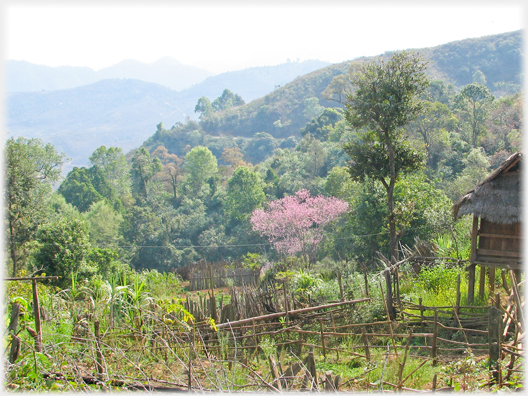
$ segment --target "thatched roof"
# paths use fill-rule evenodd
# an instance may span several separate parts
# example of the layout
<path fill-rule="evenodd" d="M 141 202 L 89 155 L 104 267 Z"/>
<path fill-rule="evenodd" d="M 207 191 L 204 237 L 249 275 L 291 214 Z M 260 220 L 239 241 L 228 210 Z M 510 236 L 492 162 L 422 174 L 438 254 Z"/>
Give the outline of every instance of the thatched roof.
<path fill-rule="evenodd" d="M 522 153 L 519 152 L 512 155 L 496 170 L 460 199 L 453 207 L 453 213 L 455 218 L 459 218 L 466 214 L 473 214 L 494 223 L 503 224 L 511 224 L 521 221 L 521 200 L 520 198 L 522 177 L 520 171 L 520 167 L 522 160 Z"/>

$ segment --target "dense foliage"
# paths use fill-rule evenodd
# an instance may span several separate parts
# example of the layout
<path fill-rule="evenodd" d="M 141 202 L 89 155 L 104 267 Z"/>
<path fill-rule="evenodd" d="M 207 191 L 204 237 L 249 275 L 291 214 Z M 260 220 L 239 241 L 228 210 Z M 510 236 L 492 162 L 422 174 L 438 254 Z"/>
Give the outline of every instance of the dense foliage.
<path fill-rule="evenodd" d="M 9 268 L 15 273 L 22 269 L 66 276 L 71 271 L 87 275 L 108 273 L 108 267 L 173 271 L 198 261 L 240 260 L 248 254 L 260 254 L 268 260 L 278 258 L 276 246 L 253 229 L 250 219 L 255 210 L 269 211 L 273 205 L 304 190 L 312 196 L 333 197 L 345 202 L 349 209 L 328 233 L 317 241 L 317 248 L 310 253 L 311 263 L 326 258 L 352 260 L 371 268 L 376 265 L 376 252 L 390 255 L 390 238 L 411 248 L 418 239 L 433 243 L 434 237 L 456 238 L 459 251 L 450 254 L 463 254 L 468 233 L 458 229 L 449 215 L 451 204 L 521 146 L 523 98 L 521 94 L 497 96 L 484 84 L 483 72 L 474 74 L 474 81 L 458 88 L 441 80 L 431 80 L 425 92 L 424 75 L 432 72 L 417 62 L 419 77 L 402 88 L 418 88 L 403 98 L 390 128 L 368 121 L 368 112 L 378 102 L 387 104 L 383 114 L 395 104 L 373 96 L 368 84 L 380 78 L 376 63 L 353 66 L 337 65 L 298 79 L 263 99 L 244 104 L 238 95 L 228 90 L 212 102 L 204 96 L 195 107 L 201 114 L 201 122 L 178 123 L 168 130 L 162 123 L 143 146 L 126 155 L 119 148 L 100 146 L 90 157 L 91 167 L 73 168 L 54 193 L 51 186 L 57 179 L 65 157 L 36 139 L 10 139 L 6 144 L 8 186 L 7 191 Z M 249 120 L 246 109 L 255 108 L 261 116 L 277 110 L 277 106 L 291 109 L 287 118 L 265 116 L 262 121 L 271 123 L 273 131 L 257 124 L 239 134 Z M 386 55 L 379 65 L 412 64 L 413 59 L 398 54 Z M 54 252 L 50 246 L 68 240 L 82 251 Z M 223 120 L 226 134 L 214 136 L 208 133 L 214 119 Z M 386 143 L 391 144 L 395 161 L 392 174 Z M 293 86 L 306 93 L 302 101 L 291 95 Z M 276 131 L 295 126 L 297 136 Z M 281 254 L 305 254 L 305 249 L 287 251 L 279 249 Z M 59 227 L 65 230 L 65 236 L 55 232 Z M 387 207 L 389 193 L 393 202 Z"/>

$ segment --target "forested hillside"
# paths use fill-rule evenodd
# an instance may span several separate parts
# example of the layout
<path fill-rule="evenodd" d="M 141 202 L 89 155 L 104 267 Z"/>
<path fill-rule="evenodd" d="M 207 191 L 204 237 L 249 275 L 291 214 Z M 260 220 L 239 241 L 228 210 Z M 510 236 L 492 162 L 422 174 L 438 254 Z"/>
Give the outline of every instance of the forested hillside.
<path fill-rule="evenodd" d="M 205 131 L 214 135 L 222 133 L 237 136 L 251 136 L 257 132 L 266 132 L 276 137 L 299 136 L 299 131 L 305 120 L 302 116 L 305 100 L 311 97 L 317 98 L 322 106 L 327 107 L 331 105 L 328 101 L 329 95 L 325 91 L 334 77 L 337 85 L 346 73 L 354 70 L 358 65 L 373 58 L 360 58 L 352 61 L 330 66 L 301 77 L 265 97 L 241 107 L 229 110 L 222 114 L 216 114 L 210 117 L 203 117 L 202 124 Z M 522 62 L 523 50 L 522 31 L 459 41 L 431 48 L 417 49 L 429 62 L 428 75 L 432 78 L 441 80 L 456 87 L 460 87 L 474 81 L 474 77 L 477 71 L 481 82 L 497 95 L 519 92 L 522 80 Z"/>

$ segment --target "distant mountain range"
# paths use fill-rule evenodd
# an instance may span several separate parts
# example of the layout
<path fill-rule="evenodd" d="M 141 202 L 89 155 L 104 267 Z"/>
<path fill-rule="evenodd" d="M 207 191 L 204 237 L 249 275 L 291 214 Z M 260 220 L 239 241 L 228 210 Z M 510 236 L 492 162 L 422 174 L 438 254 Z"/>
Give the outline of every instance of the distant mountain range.
<path fill-rule="evenodd" d="M 7 93 L 41 91 L 52 91 L 73 88 L 94 83 L 101 80 L 119 78 L 131 78 L 163 85 L 174 90 L 179 91 L 201 82 L 206 78 L 212 76 L 211 72 L 191 66 L 185 65 L 170 57 L 163 57 L 157 61 L 149 64 L 134 60 L 125 60 L 115 65 L 96 71 L 87 67 L 72 67 L 68 66 L 54 67 L 33 64 L 25 61 L 8 60 L 6 64 L 6 89 Z"/>
<path fill-rule="evenodd" d="M 240 95 L 247 102 L 266 95 L 279 86 L 286 84 L 297 77 L 329 65 L 328 62 L 313 60 L 302 62 L 291 62 L 276 66 L 250 68 L 234 72 L 230 72 L 207 78 L 203 81 L 179 92 L 161 85 L 129 78 L 107 79 L 74 88 L 51 91 L 25 92 L 11 93 L 7 95 L 7 137 L 14 136 L 36 137 L 52 143 L 72 159 L 69 169 L 75 166 L 83 166 L 87 164 L 87 159 L 99 145 L 118 146 L 127 151 L 140 146 L 156 129 L 156 125 L 162 122 L 169 127 L 179 121 L 184 122 L 188 117 L 195 118 L 194 108 L 200 96 L 208 96 L 212 101 L 221 94 L 226 88 Z M 61 71 L 65 70 L 64 81 L 73 82 L 72 74 L 67 72 L 70 68 L 53 68 L 56 80 L 60 82 Z M 77 82 L 82 77 L 77 76 Z"/>

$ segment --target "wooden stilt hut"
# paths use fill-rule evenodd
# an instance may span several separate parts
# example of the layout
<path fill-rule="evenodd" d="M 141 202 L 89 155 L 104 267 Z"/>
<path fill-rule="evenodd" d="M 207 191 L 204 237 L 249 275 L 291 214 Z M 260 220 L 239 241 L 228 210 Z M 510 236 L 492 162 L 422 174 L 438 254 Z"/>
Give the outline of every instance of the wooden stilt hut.
<path fill-rule="evenodd" d="M 481 265 L 479 291 L 480 296 L 484 296 L 486 268 L 489 273 L 490 289 L 494 291 L 495 268 L 503 269 L 508 267 L 513 270 L 519 275 L 522 268 L 522 256 L 521 252 L 522 242 L 522 225 L 521 188 L 522 178 L 521 167 L 523 160 L 522 153 L 518 152 L 512 155 L 496 170 L 460 199 L 453 207 L 453 212 L 455 219 L 467 214 L 473 214 L 473 220 L 470 263 L 469 268 L 468 302 L 474 301 L 475 271 L 477 265 Z"/>

